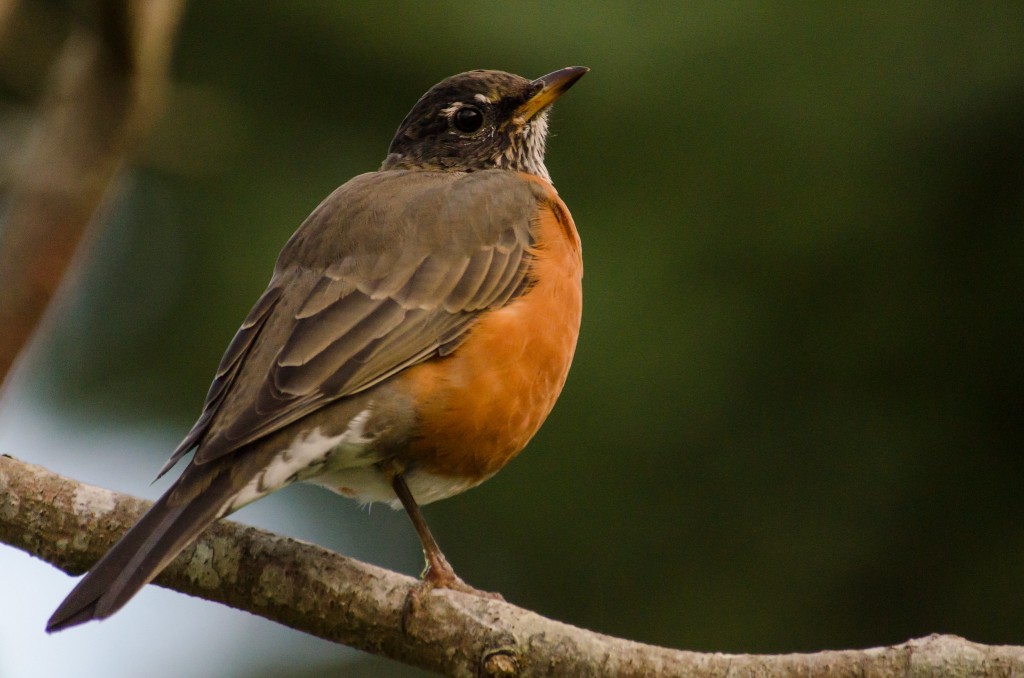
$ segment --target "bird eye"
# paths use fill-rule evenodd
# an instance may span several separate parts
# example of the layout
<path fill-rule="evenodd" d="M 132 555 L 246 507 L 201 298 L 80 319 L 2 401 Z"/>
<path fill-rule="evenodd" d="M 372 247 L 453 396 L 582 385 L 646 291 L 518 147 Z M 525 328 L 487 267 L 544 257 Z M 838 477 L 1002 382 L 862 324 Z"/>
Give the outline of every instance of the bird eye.
<path fill-rule="evenodd" d="M 464 133 L 473 133 L 480 129 L 483 124 L 484 116 L 482 112 L 477 108 L 473 106 L 465 106 L 456 111 L 453 120 L 454 126 L 460 131 Z"/>

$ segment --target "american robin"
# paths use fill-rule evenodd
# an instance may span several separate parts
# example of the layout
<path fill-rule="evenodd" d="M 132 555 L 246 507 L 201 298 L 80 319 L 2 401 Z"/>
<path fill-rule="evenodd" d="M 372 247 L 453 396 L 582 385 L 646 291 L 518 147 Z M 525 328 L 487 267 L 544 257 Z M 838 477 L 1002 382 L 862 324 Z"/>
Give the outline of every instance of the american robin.
<path fill-rule="evenodd" d="M 206 398 L 202 414 L 160 472 L 159 478 L 193 448 L 194 456 L 174 484 L 77 585 L 48 621 L 48 632 L 112 615 L 154 577 L 210 523 L 294 481 L 312 482 L 362 502 L 383 501 L 406 509 L 420 538 L 426 561 L 422 586 L 464 588 L 431 535 L 419 506 L 471 489 L 497 472 L 527 444 L 550 412 L 564 384 L 575 349 L 581 316 L 582 251 L 573 219 L 551 183 L 544 161 L 549 106 L 589 70 L 572 66 L 534 80 L 499 71 L 475 70 L 443 80 L 421 97 L 399 127 L 380 170 L 355 177 L 326 197 L 282 249 L 270 282 L 226 350 Z"/>

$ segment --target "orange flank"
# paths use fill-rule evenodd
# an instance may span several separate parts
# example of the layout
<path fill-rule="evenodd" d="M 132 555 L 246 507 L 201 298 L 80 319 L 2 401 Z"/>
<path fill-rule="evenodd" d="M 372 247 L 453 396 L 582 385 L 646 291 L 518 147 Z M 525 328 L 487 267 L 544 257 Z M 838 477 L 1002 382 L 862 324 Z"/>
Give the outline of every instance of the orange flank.
<path fill-rule="evenodd" d="M 544 244 L 535 250 L 530 277 L 534 286 L 506 306 L 482 315 L 463 344 L 449 356 L 417 365 L 398 378 L 407 384 L 418 409 L 420 436 L 410 444 L 407 460 L 419 462 L 423 469 L 442 476 L 463 478 L 476 485 L 497 472 L 524 448 L 549 414 L 565 382 L 577 342 L 582 309 L 582 263 L 579 237 L 567 208 L 549 183 L 531 176 L 530 180 L 545 184 L 548 194 L 533 226 L 534 242 Z"/>

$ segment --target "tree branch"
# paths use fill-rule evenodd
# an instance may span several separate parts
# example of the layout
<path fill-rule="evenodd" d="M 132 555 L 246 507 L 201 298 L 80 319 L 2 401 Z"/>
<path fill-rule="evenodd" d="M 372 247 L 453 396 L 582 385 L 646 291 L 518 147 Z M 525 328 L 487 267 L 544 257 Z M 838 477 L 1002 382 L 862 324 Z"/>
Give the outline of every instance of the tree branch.
<path fill-rule="evenodd" d="M 821 675 L 923 676 L 946 675 L 1003 676 L 1024 673 L 1024 647 L 979 645 L 954 636 L 933 636 L 885 648 L 771 656 L 706 654 L 667 649 L 610 637 L 551 620 L 512 605 L 453 591 L 436 591 L 428 595 L 403 632 L 401 621 L 403 603 L 415 580 L 308 544 L 224 520 L 207 530 L 198 542 L 184 552 L 155 580 L 158 585 L 245 610 L 312 635 L 425 668 L 456 676 L 756 676 Z M 73 574 L 87 570 L 148 507 L 149 502 L 80 483 L 4 455 L 0 457 L 0 540 Z"/>

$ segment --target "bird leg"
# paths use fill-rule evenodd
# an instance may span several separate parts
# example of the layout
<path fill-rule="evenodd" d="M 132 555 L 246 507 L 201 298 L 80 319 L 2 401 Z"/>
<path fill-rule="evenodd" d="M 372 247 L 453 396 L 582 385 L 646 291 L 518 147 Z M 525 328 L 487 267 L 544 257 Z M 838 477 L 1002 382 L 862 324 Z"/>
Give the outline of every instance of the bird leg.
<path fill-rule="evenodd" d="M 413 497 L 404 478 L 401 474 L 395 474 L 392 479 L 392 487 L 410 518 L 421 542 L 427 566 L 421 575 L 424 583 L 430 583 L 432 587 L 455 588 L 465 583 L 457 576 L 440 549 L 429 528 L 416 501 Z"/>
<path fill-rule="evenodd" d="M 391 480 L 392 488 L 408 514 L 420 539 L 426 563 L 426 567 L 421 575 L 422 581 L 409 592 L 405 603 L 402 616 L 403 629 L 407 627 L 407 618 L 415 612 L 424 596 L 435 588 L 448 588 L 488 598 L 502 600 L 502 596 L 496 593 L 481 591 L 470 586 L 457 576 L 440 549 L 429 528 L 419 507 L 401 473 L 396 473 Z"/>

